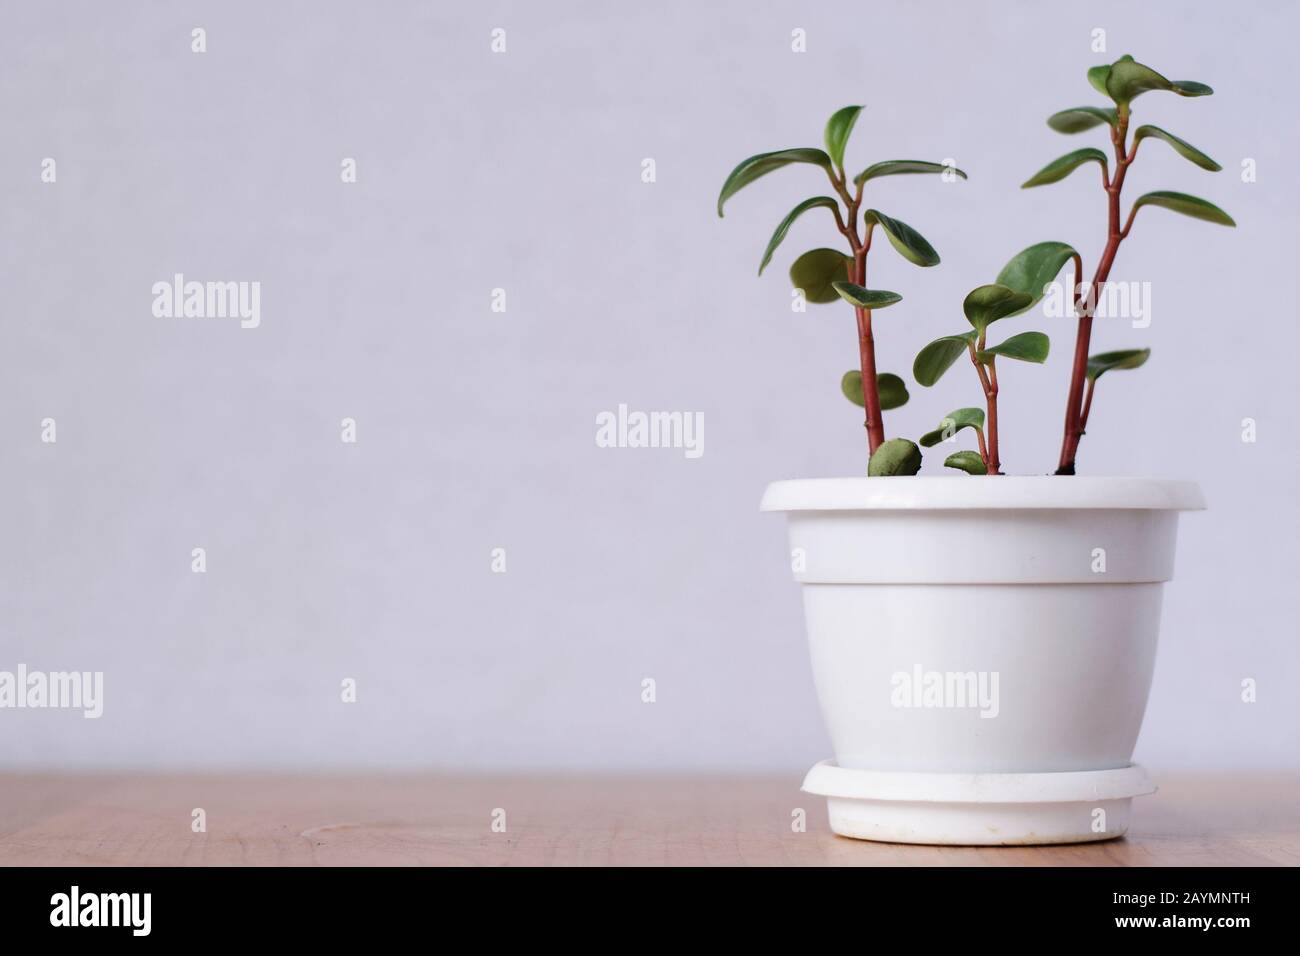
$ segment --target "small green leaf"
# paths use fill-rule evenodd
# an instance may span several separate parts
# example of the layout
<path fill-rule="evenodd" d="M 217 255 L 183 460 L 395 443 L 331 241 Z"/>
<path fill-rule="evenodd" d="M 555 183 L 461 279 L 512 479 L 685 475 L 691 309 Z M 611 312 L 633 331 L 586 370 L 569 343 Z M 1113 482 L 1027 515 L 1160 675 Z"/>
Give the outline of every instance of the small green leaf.
<path fill-rule="evenodd" d="M 972 475 L 987 475 L 987 468 L 977 451 L 969 450 L 962 450 L 949 455 L 944 462 L 944 466 L 960 470 Z"/>
<path fill-rule="evenodd" d="M 804 212 L 812 208 L 823 207 L 834 209 L 839 208 L 836 200 L 830 197 L 822 196 L 806 200 L 794 208 L 777 227 L 768 244 L 759 268 L 760 277 L 763 271 L 770 262 L 773 254 L 785 237 L 794 221 Z"/>
<path fill-rule="evenodd" d="M 987 348 L 977 353 L 977 358 L 982 362 L 987 362 L 988 357 L 995 356 L 1041 364 L 1046 361 L 1049 353 L 1050 342 L 1046 334 L 1034 331 L 1028 331 L 1013 336 L 998 345 Z"/>
<path fill-rule="evenodd" d="M 862 376 L 860 370 L 851 370 L 843 374 L 841 381 L 841 390 L 845 397 L 854 404 L 860 407 L 865 407 L 862 388 Z"/>
<path fill-rule="evenodd" d="M 1094 88 L 1104 95 L 1109 96 L 1106 84 L 1110 69 L 1110 65 L 1103 65 L 1090 68 L 1087 72 L 1087 77 L 1089 82 Z"/>
<path fill-rule="evenodd" d="M 978 331 L 982 332 L 995 321 L 1024 310 L 1033 304 L 1033 298 L 1030 294 L 1019 292 L 999 284 L 988 284 L 976 288 L 967 295 L 963 303 L 963 311 L 971 325 Z"/>
<path fill-rule="evenodd" d="M 1072 172 L 1083 164 L 1093 161 L 1098 162 L 1105 171 L 1108 167 L 1107 159 L 1104 153 L 1096 148 L 1089 147 L 1077 150 L 1058 158 L 1044 167 L 1022 184 L 1021 188 L 1029 188 L 1057 182 L 1065 178 Z"/>
<path fill-rule="evenodd" d="M 894 219 L 874 209 L 867 209 L 864 214 L 864 223 L 878 223 L 884 230 L 890 242 L 899 253 L 914 264 L 925 267 L 937 265 L 940 260 L 939 256 L 927 240 L 912 228 L 900 220 Z"/>
<path fill-rule="evenodd" d="M 1055 131 L 1066 134 L 1075 134 L 1105 124 L 1114 125 L 1117 121 L 1117 114 L 1115 110 L 1089 106 L 1082 106 L 1061 111 L 1049 117 L 1046 123 Z"/>
<path fill-rule="evenodd" d="M 832 286 L 841 298 L 853 305 L 866 309 L 881 309 L 903 300 L 900 294 L 883 290 L 869 290 L 855 284 L 845 281 L 834 281 Z"/>
<path fill-rule="evenodd" d="M 1148 348 L 1113 351 L 1094 355 L 1088 358 L 1086 375 L 1089 380 L 1096 380 L 1107 371 L 1111 370 L 1132 369 L 1142 366 L 1149 357 L 1151 350 Z"/>
<path fill-rule="evenodd" d="M 892 373 L 883 373 L 877 375 L 877 391 L 882 411 L 888 411 L 905 405 L 910 397 L 902 378 Z M 850 370 L 841 378 L 841 389 L 846 398 L 859 407 L 864 407 L 861 372 L 857 370 Z"/>
<path fill-rule="evenodd" d="M 1076 254 L 1074 248 L 1064 242 L 1045 241 L 1023 249 L 1012 258 L 997 276 L 996 283 L 1032 296 L 1030 307 L 1045 295 L 1048 288 L 1063 268 Z"/>
<path fill-rule="evenodd" d="M 832 286 L 832 282 L 849 279 L 854 259 L 837 250 L 826 248 L 818 248 L 805 253 L 795 260 L 788 272 L 794 288 L 802 289 L 806 300 L 811 303 L 823 304 L 840 301 L 839 296 Z"/>
<path fill-rule="evenodd" d="M 972 331 L 956 335 L 944 336 L 928 344 L 918 353 L 913 366 L 913 376 L 920 385 L 927 387 L 932 387 L 954 363 L 961 354 L 969 352 L 969 345 L 976 340 L 977 333 Z"/>
<path fill-rule="evenodd" d="M 855 185 L 860 185 L 871 179 L 890 175 L 911 174 L 941 174 L 950 170 L 962 179 L 968 178 L 965 172 L 955 167 L 932 162 L 911 160 L 890 160 L 875 163 L 865 169 L 854 178 Z"/>
<path fill-rule="evenodd" d="M 1222 167 L 1210 157 L 1185 141 L 1157 127 L 1150 125 L 1144 125 L 1135 130 L 1134 139 L 1135 143 L 1147 137 L 1153 137 L 1165 141 L 1179 154 L 1201 168 L 1211 171 L 1220 171 Z"/>
<path fill-rule="evenodd" d="M 829 171 L 831 164 L 829 156 L 820 149 L 802 148 L 795 148 L 755 155 L 741 162 L 732 172 L 724 183 L 717 202 L 718 217 L 723 217 L 723 206 L 725 201 L 741 189 L 765 175 L 789 164 L 797 162 L 815 164 Z"/>
<path fill-rule="evenodd" d="M 891 373 L 880 373 L 877 377 L 878 394 L 882 411 L 889 411 L 905 405 L 910 397 L 903 379 L 898 375 Z"/>
<path fill-rule="evenodd" d="M 1126 55 L 1111 65 L 1105 80 L 1105 91 L 1117 104 L 1126 105 L 1139 95 L 1148 91 L 1170 91 L 1182 96 L 1197 96 L 1208 95 L 1213 92 L 1209 86 L 1195 81 L 1171 81 L 1151 68 L 1134 60 L 1131 56 Z"/>
<path fill-rule="evenodd" d="M 983 429 L 985 418 L 983 410 L 973 407 L 968 407 L 955 410 L 943 419 L 937 428 L 925 434 L 920 440 L 921 445 L 925 447 L 931 447 L 955 435 L 964 428 Z"/>
<path fill-rule="evenodd" d="M 886 476 L 909 476 L 917 474 L 921 467 L 922 457 L 920 450 L 915 443 L 903 438 L 895 438 L 883 442 L 870 457 L 868 468 L 868 475 L 873 477 Z"/>
<path fill-rule="evenodd" d="M 854 126 L 863 107 L 859 106 L 849 106 L 841 109 L 832 115 L 825 128 L 825 142 L 830 159 L 838 167 L 842 168 L 845 148 Z"/>
<path fill-rule="evenodd" d="M 1235 228 L 1236 223 L 1226 212 L 1205 200 L 1183 193 L 1167 191 L 1158 191 L 1142 195 L 1134 203 L 1133 210 L 1149 205 L 1168 209 L 1190 217 Z"/>
<path fill-rule="evenodd" d="M 891 373 L 882 373 L 877 375 L 877 391 L 882 412 L 892 410 L 905 405 L 910 397 L 902 377 Z M 844 374 L 841 381 L 841 389 L 846 398 L 859 407 L 864 407 L 861 371 L 851 370 Z"/>

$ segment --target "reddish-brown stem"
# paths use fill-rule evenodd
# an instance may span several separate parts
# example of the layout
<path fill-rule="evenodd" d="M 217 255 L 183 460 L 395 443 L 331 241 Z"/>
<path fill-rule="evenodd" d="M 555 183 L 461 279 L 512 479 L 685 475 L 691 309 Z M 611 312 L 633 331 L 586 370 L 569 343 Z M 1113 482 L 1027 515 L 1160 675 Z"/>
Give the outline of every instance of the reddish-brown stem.
<path fill-rule="evenodd" d="M 986 423 L 988 427 L 987 448 L 981 436 L 981 452 L 989 475 L 1001 475 L 997 406 L 998 387 L 995 364 L 991 356 L 987 366 L 978 359 L 978 352 L 983 350 L 985 345 L 985 337 L 982 331 L 977 342 L 969 345 L 969 354 L 978 374 L 986 399 Z"/>
<path fill-rule="evenodd" d="M 1120 225 L 1120 195 L 1127 170 L 1136 154 L 1136 145 L 1132 152 L 1125 151 L 1129 116 L 1127 106 L 1121 106 L 1111 135 L 1116 163 L 1115 170 L 1106 187 L 1108 199 L 1108 225 L 1107 240 L 1085 300 L 1082 304 L 1076 292 L 1076 310 L 1079 314 L 1070 385 L 1068 393 L 1061 453 L 1056 474 L 1071 475 L 1075 473 L 1075 460 L 1079 443 L 1083 433 L 1083 405 L 1088 355 L 1094 310 L 1102 287 L 1107 279 L 1120 244 L 1132 223 L 1132 213 L 1123 229 Z"/>
<path fill-rule="evenodd" d="M 1087 426 L 1095 385 L 1096 378 L 1089 378 L 1088 380 L 1084 402 L 1081 415 L 1080 427 L 1082 432 L 1086 433 Z"/>
<path fill-rule="evenodd" d="M 871 309 L 855 307 L 859 343 L 860 365 L 864 411 L 864 424 L 868 435 L 869 457 L 884 442 L 885 436 L 879 398 Z M 829 173 L 831 181 L 847 209 L 847 224 L 840 216 L 838 207 L 836 213 L 837 224 L 849 243 L 853 256 L 851 281 L 865 288 L 867 256 L 870 250 L 874 224 L 868 225 L 862 240 L 858 235 L 858 211 L 862 194 L 862 184 L 858 184 L 855 195 L 849 196 L 846 179 L 842 171 Z"/>
<path fill-rule="evenodd" d="M 979 451 L 980 456 L 987 470 L 989 462 L 988 451 L 985 439 L 984 432 L 982 427 L 976 426 L 975 430 L 976 432 Z"/>
<path fill-rule="evenodd" d="M 879 400 L 871 310 L 857 307 L 856 312 L 859 336 L 860 358 L 865 416 L 865 426 L 868 434 L 869 454 L 873 454 L 884 440 L 884 429 Z M 866 282 L 866 260 L 870 245 L 870 232 L 866 243 L 860 248 L 855 256 L 855 283 L 864 287 Z"/>

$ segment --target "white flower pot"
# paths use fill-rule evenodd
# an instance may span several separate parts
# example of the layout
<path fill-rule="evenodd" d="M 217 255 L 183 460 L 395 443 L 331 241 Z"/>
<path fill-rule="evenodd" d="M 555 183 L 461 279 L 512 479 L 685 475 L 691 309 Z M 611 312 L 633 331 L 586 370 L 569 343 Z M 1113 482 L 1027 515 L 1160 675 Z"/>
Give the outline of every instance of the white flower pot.
<path fill-rule="evenodd" d="M 815 683 L 835 757 L 810 771 L 804 789 L 828 797 L 831 827 L 844 836 L 899 842 L 951 844 L 1065 843 L 1114 838 L 1126 832 L 1131 797 L 1154 790 L 1131 758 L 1147 701 L 1156 650 L 1163 582 L 1172 577 L 1178 511 L 1204 508 L 1199 488 L 1192 483 L 1142 479 L 1067 477 L 953 477 L 821 479 L 774 482 L 766 491 L 761 509 L 788 513 L 793 572 L 802 586 Z"/>

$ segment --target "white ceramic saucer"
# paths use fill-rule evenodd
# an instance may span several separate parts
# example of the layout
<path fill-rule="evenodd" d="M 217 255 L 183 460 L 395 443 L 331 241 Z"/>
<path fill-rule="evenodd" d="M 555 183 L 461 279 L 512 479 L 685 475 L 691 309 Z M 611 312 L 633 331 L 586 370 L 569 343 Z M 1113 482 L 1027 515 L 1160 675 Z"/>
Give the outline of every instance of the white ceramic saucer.
<path fill-rule="evenodd" d="M 806 792 L 827 797 L 830 826 L 835 833 L 851 838 L 900 843 L 947 845 L 1023 845 L 1091 842 L 1118 838 L 1128 830 L 1131 798 L 1156 791 L 1145 770 L 1137 764 L 1110 770 L 1071 772 L 966 774 L 891 772 L 843 769 L 828 759 L 812 767 L 801 788 Z"/>

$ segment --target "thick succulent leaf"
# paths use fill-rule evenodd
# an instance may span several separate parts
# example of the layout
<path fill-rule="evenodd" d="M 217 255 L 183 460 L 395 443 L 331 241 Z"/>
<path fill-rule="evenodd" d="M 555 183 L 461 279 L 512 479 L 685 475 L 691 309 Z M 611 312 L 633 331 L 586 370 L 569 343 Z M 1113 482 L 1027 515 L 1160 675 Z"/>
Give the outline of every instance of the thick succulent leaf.
<path fill-rule="evenodd" d="M 864 223 L 878 223 L 884 230 L 890 242 L 903 257 L 914 264 L 925 267 L 937 265 L 941 259 L 929 242 L 915 230 L 900 220 L 894 219 L 874 209 L 867 209 L 864 214 Z"/>
<path fill-rule="evenodd" d="M 862 389 L 862 376 L 860 370 L 851 370 L 843 374 L 841 381 L 841 391 L 848 400 L 859 407 L 865 407 Z"/>
<path fill-rule="evenodd" d="M 1086 163 L 1094 161 L 1098 162 L 1104 170 L 1108 168 L 1106 155 L 1098 148 L 1086 147 L 1062 156 L 1048 164 L 1022 184 L 1021 188 L 1029 188 L 1057 182 L 1065 178 L 1076 169 Z"/>
<path fill-rule="evenodd" d="M 754 155 L 743 161 L 733 170 L 724 183 L 717 202 L 717 210 L 719 217 L 723 217 L 723 208 L 725 201 L 741 189 L 765 175 L 792 163 L 808 163 L 820 166 L 825 169 L 831 169 L 830 157 L 823 150 L 808 148 L 795 148 Z"/>
<path fill-rule="evenodd" d="M 1134 60 L 1131 56 L 1126 55 L 1111 65 L 1105 79 L 1105 92 L 1118 104 L 1128 104 L 1139 95 L 1148 91 L 1170 91 L 1182 96 L 1197 96 L 1208 95 L 1213 92 L 1209 86 L 1195 81 L 1171 81 L 1151 68 Z"/>
<path fill-rule="evenodd" d="M 877 393 L 882 411 L 889 411 L 905 405 L 910 397 L 903 380 L 900 376 L 890 373 L 882 373 L 877 375 Z M 841 389 L 846 398 L 859 407 L 864 407 L 861 371 L 851 370 L 844 374 L 841 381 Z"/>
<path fill-rule="evenodd" d="M 1031 303 L 1021 311 L 1025 311 L 1045 295 L 1048 287 L 1056 278 L 1062 269 L 1076 254 L 1076 250 L 1068 244 L 1055 241 L 1045 241 L 1023 249 L 1010 260 L 997 276 L 996 283 L 1031 296 Z"/>
<path fill-rule="evenodd" d="M 911 174 L 941 174 L 950 169 L 956 176 L 965 179 L 969 177 L 960 169 L 933 162 L 910 160 L 890 160 L 878 162 L 866 168 L 854 178 L 855 185 L 859 185 L 871 179 L 890 175 Z"/>
<path fill-rule="evenodd" d="M 832 285 L 837 294 L 847 302 L 857 307 L 868 309 L 881 309 L 898 302 L 902 300 L 901 295 L 890 291 L 880 290 L 868 290 L 863 287 L 847 281 L 834 281 Z"/>
<path fill-rule="evenodd" d="M 970 450 L 962 450 L 949 455 L 944 462 L 944 466 L 960 470 L 972 475 L 987 475 L 987 468 L 978 452 Z"/>
<path fill-rule="evenodd" d="M 784 239 L 793 223 L 807 210 L 820 207 L 824 207 L 833 209 L 837 208 L 837 201 L 831 197 L 819 196 L 804 201 L 794 208 L 780 223 L 769 241 L 759 268 L 760 277 L 763 271 L 770 262 L 775 251 Z"/>
<path fill-rule="evenodd" d="M 1109 96 L 1106 84 L 1110 69 L 1110 65 L 1103 65 L 1090 68 L 1087 72 L 1087 77 L 1090 84 L 1098 91 L 1104 95 Z"/>
<path fill-rule="evenodd" d="M 963 303 L 963 311 L 971 325 L 978 331 L 983 331 L 991 324 L 1000 319 L 1023 311 L 1033 304 L 1033 298 L 1030 294 L 1017 291 L 999 284 L 988 284 L 976 288 L 967 295 Z"/>
<path fill-rule="evenodd" d="M 920 440 L 921 445 L 925 447 L 931 447 L 953 436 L 964 428 L 983 429 L 985 418 L 983 410 L 973 407 L 968 407 L 954 410 L 942 420 L 937 428 L 925 434 Z"/>
<path fill-rule="evenodd" d="M 839 295 L 832 286 L 832 282 L 849 279 L 854 259 L 840 251 L 827 248 L 818 248 L 805 253 L 796 259 L 792 265 L 789 274 L 793 287 L 802 289 L 808 302 L 822 304 L 840 301 Z"/>
<path fill-rule="evenodd" d="M 1045 362 L 1049 353 L 1050 343 L 1047 334 L 1035 331 L 1028 331 L 1013 336 L 998 345 L 989 347 L 977 353 L 977 358 L 982 362 L 986 362 L 989 357 L 998 356 L 1010 359 L 1038 363 Z"/>
<path fill-rule="evenodd" d="M 916 444 L 904 438 L 895 438 L 883 442 L 871 456 L 868 465 L 868 475 L 873 477 L 884 476 L 909 476 L 917 474 L 921 467 L 922 455 Z"/>
<path fill-rule="evenodd" d="M 1165 208 L 1193 218 L 1227 226 L 1235 227 L 1236 223 L 1226 212 L 1205 200 L 1183 193 L 1168 191 L 1157 191 L 1142 195 L 1134 203 L 1134 210 L 1147 205 Z"/>
<path fill-rule="evenodd" d="M 903 380 L 900 376 L 890 373 L 877 374 L 877 393 L 882 411 L 889 411 L 905 405 L 910 397 Z M 843 375 L 841 382 L 841 389 L 846 398 L 859 407 L 864 407 L 862 387 L 862 376 L 860 370 L 850 370 Z"/>
<path fill-rule="evenodd" d="M 880 373 L 877 377 L 878 394 L 882 411 L 889 411 L 905 405 L 910 397 L 903 379 L 898 375 L 891 373 Z"/>
<path fill-rule="evenodd" d="M 1149 357 L 1151 350 L 1147 348 L 1115 351 L 1097 354 L 1089 357 L 1087 363 L 1087 378 L 1094 380 L 1109 370 L 1132 369 L 1142 366 Z"/>
<path fill-rule="evenodd" d="M 833 163 L 839 167 L 843 166 L 845 148 L 854 126 L 863 107 L 859 106 L 849 106 L 841 109 L 832 115 L 827 124 L 825 131 L 825 141 L 828 155 Z"/>
<path fill-rule="evenodd" d="M 1220 171 L 1222 167 L 1210 157 L 1182 139 L 1152 125 L 1143 125 L 1136 130 L 1134 136 L 1135 142 L 1151 137 L 1165 141 L 1179 154 L 1201 168 L 1211 171 Z"/>
<path fill-rule="evenodd" d="M 1115 110 L 1089 106 L 1083 106 L 1064 110 L 1054 114 L 1048 118 L 1047 123 L 1053 130 L 1067 134 L 1079 133 L 1103 124 L 1114 125 L 1117 121 L 1117 114 Z"/>
<path fill-rule="evenodd" d="M 969 332 L 956 335 L 944 336 L 928 344 L 918 353 L 913 366 L 913 376 L 920 385 L 927 387 L 933 386 L 961 355 L 969 351 L 969 345 L 975 341 L 978 333 Z"/>

